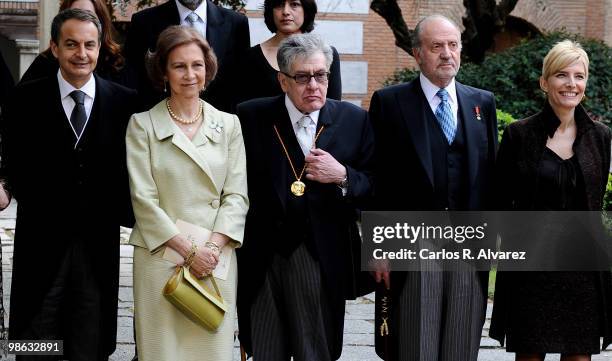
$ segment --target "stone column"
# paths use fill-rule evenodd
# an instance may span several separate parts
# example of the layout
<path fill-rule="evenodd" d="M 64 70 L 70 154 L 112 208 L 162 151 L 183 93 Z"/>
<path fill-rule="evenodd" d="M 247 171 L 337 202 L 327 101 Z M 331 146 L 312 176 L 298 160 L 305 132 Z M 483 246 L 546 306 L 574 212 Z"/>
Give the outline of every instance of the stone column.
<path fill-rule="evenodd" d="M 53 19 L 59 11 L 59 1 L 55 0 L 40 0 L 39 3 L 39 11 L 38 15 L 39 27 L 39 41 L 40 39 L 39 48 L 40 46 L 39 52 L 45 51 L 49 45 L 51 29 L 51 24 Z"/>
<path fill-rule="evenodd" d="M 18 51 L 19 73 L 19 78 L 21 78 L 25 72 L 29 67 L 39 53 L 39 41 L 34 39 L 16 39 L 15 41 L 16 47 Z"/>

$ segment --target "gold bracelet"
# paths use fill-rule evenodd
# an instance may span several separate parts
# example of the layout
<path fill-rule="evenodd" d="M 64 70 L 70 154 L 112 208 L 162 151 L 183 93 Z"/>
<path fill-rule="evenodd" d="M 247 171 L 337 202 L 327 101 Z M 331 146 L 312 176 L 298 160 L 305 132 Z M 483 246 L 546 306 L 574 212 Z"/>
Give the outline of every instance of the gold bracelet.
<path fill-rule="evenodd" d="M 190 251 L 186 258 L 185 257 L 184 266 L 186 267 L 190 267 L 193 262 L 198 248 L 195 242 L 192 242 Z"/>
<path fill-rule="evenodd" d="M 211 241 L 207 241 L 204 246 L 210 249 L 218 254 L 220 254 L 220 247 L 216 243 Z"/>

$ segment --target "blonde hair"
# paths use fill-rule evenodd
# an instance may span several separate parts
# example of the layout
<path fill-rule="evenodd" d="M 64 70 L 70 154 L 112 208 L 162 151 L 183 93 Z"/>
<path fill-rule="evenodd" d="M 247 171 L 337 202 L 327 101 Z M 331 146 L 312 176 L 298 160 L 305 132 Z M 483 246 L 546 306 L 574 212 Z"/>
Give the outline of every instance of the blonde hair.
<path fill-rule="evenodd" d="M 585 68 L 585 75 L 588 79 L 589 59 L 587 53 L 578 42 L 566 39 L 555 44 L 545 57 L 543 61 L 542 72 L 542 78 L 547 79 L 562 69 L 573 64 L 578 61 L 582 62 Z"/>

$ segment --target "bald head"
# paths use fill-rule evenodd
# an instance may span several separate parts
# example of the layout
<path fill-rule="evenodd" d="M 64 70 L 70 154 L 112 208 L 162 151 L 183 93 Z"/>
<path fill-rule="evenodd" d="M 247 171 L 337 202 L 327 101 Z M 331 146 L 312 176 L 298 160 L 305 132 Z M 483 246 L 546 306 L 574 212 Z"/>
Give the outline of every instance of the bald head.
<path fill-rule="evenodd" d="M 412 48 L 420 48 L 422 43 L 421 36 L 423 29 L 426 25 L 432 26 L 431 25 L 435 26 L 438 24 L 444 24 L 449 25 L 455 28 L 460 37 L 461 31 L 459 27 L 451 20 L 445 16 L 440 14 L 432 14 L 421 19 L 417 24 L 414 31 L 412 41 Z"/>
<path fill-rule="evenodd" d="M 413 54 L 423 75 L 438 87 L 443 88 L 447 86 L 457 74 L 460 66 L 461 44 L 461 34 L 457 25 L 449 19 L 441 15 L 431 15 L 421 20 L 415 29 L 415 37 L 413 43 Z"/>

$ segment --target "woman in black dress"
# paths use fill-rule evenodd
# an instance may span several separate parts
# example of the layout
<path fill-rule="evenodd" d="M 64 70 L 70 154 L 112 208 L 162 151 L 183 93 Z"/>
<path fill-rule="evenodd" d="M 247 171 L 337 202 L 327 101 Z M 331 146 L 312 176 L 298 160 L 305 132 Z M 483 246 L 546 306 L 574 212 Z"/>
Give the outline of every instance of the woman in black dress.
<path fill-rule="evenodd" d="M 264 0 L 264 18 L 266 26 L 274 34 L 271 38 L 260 44 L 250 48 L 241 63 L 242 88 L 237 91 L 237 103 L 255 98 L 275 96 L 283 93 L 277 78 L 278 69 L 277 54 L 280 42 L 292 34 L 309 33 L 314 29 L 314 21 L 317 11 L 317 6 L 315 0 Z M 330 70 L 327 98 L 340 100 L 342 96 L 340 70 L 340 62 L 337 50 L 332 47 L 333 53 L 333 59 Z"/>
<path fill-rule="evenodd" d="M 497 171 L 500 206 L 503 210 L 568 211 L 597 211 L 601 210 L 609 172 L 611 131 L 605 124 L 591 120 L 580 103 L 584 95 L 588 77 L 589 57 L 578 43 L 566 40 L 555 45 L 544 59 L 540 86 L 547 95 L 547 101 L 542 111 L 528 118 L 511 124 L 505 132 L 499 149 Z M 498 272 L 490 336 L 503 344 L 505 337 L 507 351 L 516 353 L 516 361 L 541 361 L 547 353 L 560 353 L 562 361 L 587 361 L 600 350 L 600 337 L 604 337 L 604 349 L 612 340 L 612 279 L 609 272 Z M 571 241 L 583 242 L 582 236 Z"/>
<path fill-rule="evenodd" d="M 124 83 L 122 70 L 124 62 L 120 47 L 113 38 L 115 30 L 112 24 L 110 15 L 104 0 L 63 0 L 60 6 L 60 11 L 70 8 L 76 8 L 90 11 L 96 14 L 102 26 L 102 38 L 100 52 L 95 72 L 98 75 L 106 79 L 121 83 Z M 50 48 L 39 54 L 21 78 L 20 82 L 32 80 L 56 74 L 59 68 L 57 60 L 53 55 Z"/>

